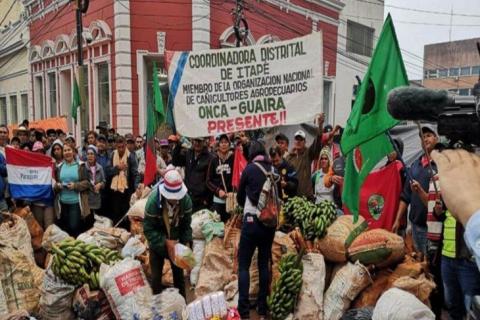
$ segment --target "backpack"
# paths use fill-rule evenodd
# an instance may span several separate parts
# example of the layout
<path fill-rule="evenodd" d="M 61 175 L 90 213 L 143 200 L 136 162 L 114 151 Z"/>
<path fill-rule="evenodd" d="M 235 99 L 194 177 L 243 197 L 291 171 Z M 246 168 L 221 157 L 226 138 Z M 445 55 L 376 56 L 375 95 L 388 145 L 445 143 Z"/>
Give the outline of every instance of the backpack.
<path fill-rule="evenodd" d="M 266 178 L 262 188 L 257 206 L 259 213 L 258 220 L 262 222 L 265 226 L 273 228 L 277 227 L 278 223 L 278 219 L 280 211 L 280 202 L 279 200 L 277 186 L 273 172 L 267 172 L 261 164 L 254 162 L 255 165 L 262 171 Z"/>

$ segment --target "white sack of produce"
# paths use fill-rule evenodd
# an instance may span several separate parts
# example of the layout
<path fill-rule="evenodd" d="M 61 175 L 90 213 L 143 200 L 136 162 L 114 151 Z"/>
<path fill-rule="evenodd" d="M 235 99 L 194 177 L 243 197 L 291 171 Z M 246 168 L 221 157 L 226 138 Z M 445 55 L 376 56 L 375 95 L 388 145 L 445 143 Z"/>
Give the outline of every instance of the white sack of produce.
<path fill-rule="evenodd" d="M 132 206 L 131 206 L 127 213 L 128 217 L 135 217 L 143 220 L 144 219 L 144 215 L 146 204 L 148 200 L 148 198 L 147 198 L 136 201 Z"/>
<path fill-rule="evenodd" d="M 152 320 L 152 314 L 150 306 L 152 299 L 152 291 L 145 276 L 140 262 L 126 257 L 125 259 L 112 266 L 102 264 L 100 268 L 100 287 L 104 290 L 113 312 L 117 319 L 126 320 L 136 319 L 143 320 Z"/>
<path fill-rule="evenodd" d="M 431 310 L 427 306 L 422 303 L 412 294 L 397 288 L 392 288 L 383 293 L 378 301 L 373 312 L 372 320 L 408 320 L 412 319 L 421 320 L 434 320 L 435 316 Z"/>
<path fill-rule="evenodd" d="M 31 238 L 29 230 L 27 225 L 24 219 L 16 215 L 6 215 L 7 218 L 0 224 L 0 245 L 6 246 L 20 251 L 33 261 L 34 261 L 33 250 L 31 242 Z"/>
<path fill-rule="evenodd" d="M 34 262 L 22 252 L 8 247 L 4 247 L 0 246 L 0 316 L 5 315 L 18 310 L 25 310 L 30 313 L 36 311 L 40 295 L 40 289 L 42 285 L 44 275 L 44 271 L 36 266 Z"/>
<path fill-rule="evenodd" d="M 51 225 L 45 230 L 42 241 L 42 247 L 48 251 L 52 250 L 51 249 L 51 244 L 59 242 L 69 237 L 69 235 L 64 231 L 57 226 L 58 225 L 52 224 L 54 225 Z"/>
<path fill-rule="evenodd" d="M 94 218 L 95 222 L 94 223 L 94 227 L 99 228 L 109 228 L 113 227 L 113 221 L 110 219 L 106 217 L 101 216 L 94 214 Z"/>
<path fill-rule="evenodd" d="M 198 273 L 199 273 L 203 258 L 205 246 L 206 243 L 205 240 L 200 240 L 194 239 L 193 242 L 193 251 L 196 263 L 194 268 L 191 270 L 190 275 L 190 283 L 194 286 L 196 285 L 198 278 Z"/>
<path fill-rule="evenodd" d="M 120 228 L 96 228 L 94 227 L 86 232 L 86 234 L 94 237 L 96 242 L 95 244 L 100 247 L 104 247 L 115 250 L 120 250 L 126 243 L 131 237 L 131 233 L 124 229 Z"/>
<path fill-rule="evenodd" d="M 44 319 L 61 320 L 65 320 L 76 319 L 72 309 L 72 302 L 74 294 L 75 286 L 67 283 L 60 278 L 54 275 L 50 265 L 46 271 L 41 290 L 40 305 L 39 315 Z"/>
<path fill-rule="evenodd" d="M 130 238 L 122 249 L 121 254 L 123 258 L 130 257 L 134 258 L 136 257 L 143 254 L 146 250 L 147 249 L 145 245 L 140 241 L 140 237 L 139 236 L 135 236 L 135 237 Z"/>
<path fill-rule="evenodd" d="M 155 316 L 159 316 L 164 319 L 182 319 L 184 314 L 186 313 L 186 301 L 176 288 L 167 288 L 157 295 L 153 296 L 152 301 L 152 310 L 154 310 L 154 319 L 156 319 Z"/>
<path fill-rule="evenodd" d="M 215 212 L 205 209 L 198 211 L 192 215 L 191 225 L 193 238 L 196 239 L 204 240 L 205 238 L 202 232 L 202 229 L 203 225 L 209 222 L 219 222 L 220 220 L 220 216 Z"/>
<path fill-rule="evenodd" d="M 323 295 L 325 284 L 325 264 L 323 256 L 321 254 L 313 253 L 307 253 L 302 259 L 303 268 L 302 281 L 302 285 L 296 310 L 294 315 L 294 319 L 303 320 L 301 319 L 310 320 L 323 320 Z"/>
<path fill-rule="evenodd" d="M 349 307 L 351 303 L 361 291 L 367 287 L 372 282 L 368 269 L 358 262 L 354 263 L 356 264 L 349 263 L 343 267 L 337 272 L 325 294 L 324 301 L 324 319 L 333 320 L 339 320 L 343 314 Z"/>
<path fill-rule="evenodd" d="M 174 258 L 172 262 L 178 267 L 184 270 L 191 270 L 195 267 L 196 263 L 194 255 L 192 250 L 188 247 L 180 243 L 176 243 L 174 249 L 175 254 Z"/>
<path fill-rule="evenodd" d="M 326 236 L 317 241 L 317 246 L 325 258 L 326 260 L 334 262 L 347 262 L 347 249 L 359 234 L 366 230 L 368 228 L 368 224 L 363 217 L 359 216 L 357 223 L 353 224 L 353 215 L 344 215 L 339 217 L 328 227 Z"/>

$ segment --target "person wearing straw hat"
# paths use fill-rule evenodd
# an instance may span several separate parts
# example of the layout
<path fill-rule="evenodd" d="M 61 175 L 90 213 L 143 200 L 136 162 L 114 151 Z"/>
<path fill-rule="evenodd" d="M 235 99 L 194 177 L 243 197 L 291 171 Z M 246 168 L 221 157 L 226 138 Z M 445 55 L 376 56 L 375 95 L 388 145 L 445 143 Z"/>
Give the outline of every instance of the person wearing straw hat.
<path fill-rule="evenodd" d="M 152 274 L 151 282 L 153 294 L 158 294 L 163 290 L 162 283 L 162 272 L 165 259 L 169 260 L 172 267 L 174 286 L 179 289 L 180 294 L 186 298 L 185 283 L 183 270 L 173 264 L 172 260 L 174 248 L 176 243 L 180 243 L 185 245 L 192 241 L 191 217 L 192 213 L 192 201 L 187 192 L 188 191 L 179 172 L 170 166 L 165 173 L 162 181 L 152 192 L 149 197 L 145 208 L 144 227 L 144 234 L 149 243 L 150 257 L 149 255 Z"/>

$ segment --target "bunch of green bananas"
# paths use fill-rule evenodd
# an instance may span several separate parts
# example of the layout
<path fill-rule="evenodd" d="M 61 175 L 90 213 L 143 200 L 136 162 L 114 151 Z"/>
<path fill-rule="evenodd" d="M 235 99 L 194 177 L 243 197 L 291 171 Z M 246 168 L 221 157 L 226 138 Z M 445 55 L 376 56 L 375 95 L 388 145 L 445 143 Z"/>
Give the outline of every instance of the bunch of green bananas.
<path fill-rule="evenodd" d="M 331 225 L 336 218 L 336 205 L 331 201 L 325 200 L 320 202 L 319 204 L 315 204 L 304 197 L 293 197 L 286 202 L 283 207 L 290 220 L 301 229 L 303 236 L 308 240 L 313 240 L 317 237 L 322 238 L 326 233 L 327 228 Z"/>
<path fill-rule="evenodd" d="M 91 290 L 99 289 L 99 268 L 102 263 L 109 264 L 122 260 L 121 254 L 117 251 L 102 247 L 99 247 L 93 244 L 87 244 L 80 240 L 76 240 L 72 238 L 67 238 L 51 246 L 52 260 L 51 268 L 54 274 L 70 284 L 78 286 L 88 283 Z"/>
<path fill-rule="evenodd" d="M 284 320 L 294 309 L 296 300 L 302 285 L 302 280 L 303 266 L 301 262 L 301 254 L 298 255 L 294 254 L 289 254 L 283 256 L 279 264 L 280 278 L 273 284 L 271 294 L 267 299 L 267 303 L 273 320 Z"/>

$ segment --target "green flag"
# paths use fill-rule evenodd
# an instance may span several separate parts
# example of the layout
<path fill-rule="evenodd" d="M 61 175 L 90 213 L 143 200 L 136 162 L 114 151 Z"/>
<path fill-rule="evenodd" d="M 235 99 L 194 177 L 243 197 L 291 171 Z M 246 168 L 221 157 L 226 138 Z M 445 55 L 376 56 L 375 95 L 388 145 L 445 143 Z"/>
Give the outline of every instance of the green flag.
<path fill-rule="evenodd" d="M 341 142 L 341 147 L 343 154 L 348 154 L 357 146 L 366 142 L 391 128 L 400 122 L 393 118 L 388 112 L 386 106 L 388 94 L 393 89 L 400 86 L 408 86 L 409 83 L 391 17 L 388 15 L 386 19 L 367 71 L 361 84 L 353 107 L 344 131 Z"/>
<path fill-rule="evenodd" d="M 380 160 L 393 151 L 393 147 L 385 133 L 383 133 L 358 146 L 346 155 L 344 184 L 342 196 L 343 202 L 354 216 L 355 222 L 358 216 L 360 197 L 360 190 L 363 183 L 368 175 Z"/>
<path fill-rule="evenodd" d="M 81 107 L 81 99 L 80 92 L 76 76 L 74 76 L 73 93 L 71 107 L 71 115 L 74 120 L 75 120 L 75 124 L 77 121 L 77 110 L 80 105 Z"/>
<path fill-rule="evenodd" d="M 153 65 L 153 90 L 154 94 L 153 98 L 155 109 L 158 115 L 160 124 L 165 122 L 165 114 L 162 95 L 161 93 L 160 86 L 158 78 L 158 73 L 156 63 L 154 60 Z"/>

